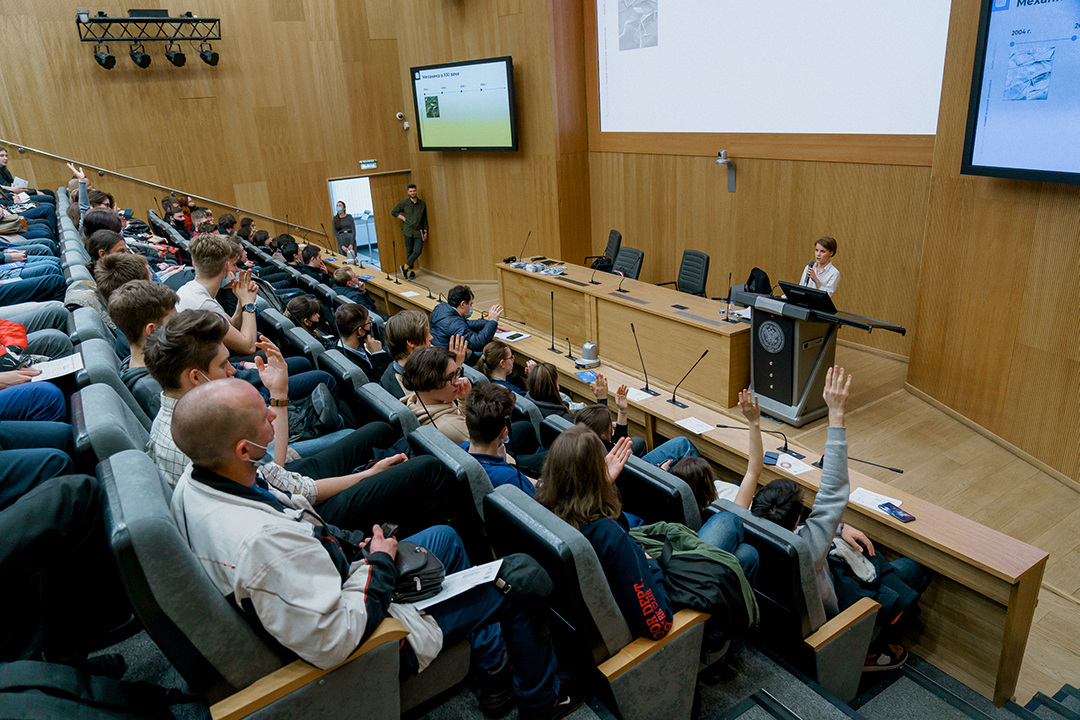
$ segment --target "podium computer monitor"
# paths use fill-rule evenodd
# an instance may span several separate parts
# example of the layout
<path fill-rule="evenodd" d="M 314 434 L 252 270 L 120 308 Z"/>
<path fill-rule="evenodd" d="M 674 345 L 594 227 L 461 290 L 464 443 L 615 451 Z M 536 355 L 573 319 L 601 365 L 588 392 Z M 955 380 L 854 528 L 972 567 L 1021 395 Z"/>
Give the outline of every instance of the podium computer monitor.
<path fill-rule="evenodd" d="M 838 312 L 827 292 L 818 289 L 780 281 L 779 285 L 786 296 L 786 301 L 811 310 L 833 313 Z"/>

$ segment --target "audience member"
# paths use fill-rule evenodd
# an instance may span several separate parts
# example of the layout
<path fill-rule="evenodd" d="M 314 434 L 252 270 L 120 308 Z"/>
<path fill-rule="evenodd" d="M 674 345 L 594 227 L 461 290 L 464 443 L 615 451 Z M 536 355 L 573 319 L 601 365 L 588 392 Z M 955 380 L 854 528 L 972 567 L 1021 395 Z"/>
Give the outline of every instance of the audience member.
<path fill-rule="evenodd" d="M 417 348 L 430 346 L 432 339 L 428 316 L 418 311 L 406 311 L 399 312 L 388 319 L 385 328 L 386 349 L 392 360 L 380 379 L 380 385 L 398 399 L 405 398 L 405 390 L 402 380 L 404 365 L 409 357 Z"/>
<path fill-rule="evenodd" d="M 526 379 L 527 397 L 536 405 L 545 418 L 554 415 L 573 423 L 575 418 L 572 413 L 585 407 L 583 403 L 571 403 L 568 398 L 562 395 L 559 384 L 559 376 L 557 368 L 552 363 L 541 363 L 526 367 Z"/>
<path fill-rule="evenodd" d="M 448 348 L 452 337 L 458 335 L 464 336 L 469 349 L 480 352 L 487 343 L 491 341 L 498 330 L 498 321 L 502 312 L 502 306 L 498 304 L 491 306 L 487 319 L 467 320 L 472 311 L 474 295 L 468 286 L 459 285 L 452 288 L 447 295 L 447 301 L 436 306 L 431 315 L 431 330 L 433 337 L 432 344 L 437 347 Z"/>
<path fill-rule="evenodd" d="M 514 431 L 523 436 L 531 436 L 535 447 L 536 443 L 534 427 L 528 422 L 510 423 L 514 404 L 514 394 L 504 387 L 491 383 L 479 383 L 464 399 L 464 412 L 469 440 L 461 445 L 483 466 L 494 488 L 507 483 L 515 485 L 531 496 L 535 490 L 535 480 L 526 476 L 519 470 L 515 456 L 507 452 L 507 445 Z M 543 459 L 543 453 L 538 458 L 537 467 L 542 467 Z"/>
<path fill-rule="evenodd" d="M 286 307 L 285 316 L 297 326 L 302 328 L 315 338 L 320 344 L 329 349 L 334 346 L 333 338 L 324 332 L 320 326 L 322 306 L 318 300 L 309 296 L 299 296 L 290 299 Z"/>
<path fill-rule="evenodd" d="M 232 236 L 236 234 L 235 230 L 237 223 L 235 216 L 229 213 L 224 213 L 218 220 L 218 233 L 225 236 Z"/>
<path fill-rule="evenodd" d="M 392 361 L 388 352 L 383 349 L 382 344 L 372 335 L 372 323 L 367 309 L 362 305 L 355 303 L 340 306 L 335 313 L 335 322 L 338 329 L 339 339 L 337 345 L 347 357 L 360 367 L 372 381 L 383 376 Z"/>
<path fill-rule="evenodd" d="M 329 273 L 321 256 L 321 247 L 309 244 L 304 247 L 300 257 L 300 263 L 298 267 L 299 272 L 307 276 L 312 278 L 317 282 L 329 285 L 332 281 Z"/>
<path fill-rule="evenodd" d="M 263 627 L 283 645 L 320 668 L 330 668 L 344 661 L 387 614 L 395 617 L 412 630 L 402 646 L 404 675 L 423 670 L 445 644 L 470 638 L 481 691 L 481 708 L 494 715 L 512 703 L 511 686 L 520 700 L 522 717 L 550 717 L 581 701 L 576 695 L 561 699 L 553 649 L 526 613 L 489 583 L 427 609 L 425 618 L 411 605 L 395 605 L 389 601 L 397 580 L 395 539 L 384 537 L 377 521 L 397 521 L 393 515 L 372 506 L 365 508 L 373 535 L 338 530 L 321 507 L 317 515 L 306 498 L 262 482 L 252 462 L 274 433 L 275 414 L 249 387 L 234 381 L 219 381 L 195 390 L 177 404 L 174 425 L 176 444 L 191 455 L 195 464 L 185 472 L 172 497 L 173 514 L 215 585 L 239 607 L 251 607 Z M 450 573 L 470 566 L 459 540 L 450 528 L 436 527 L 420 532 L 410 539 L 436 554 Z M 502 640 L 498 620 L 507 626 L 507 643 Z M 414 490 L 408 506 L 422 495 Z M 358 550 L 366 544 L 369 552 L 365 558 Z"/>
<path fill-rule="evenodd" d="M 461 410 L 460 403 L 469 393 L 472 387 L 471 382 L 465 377 L 453 354 L 446 348 L 422 347 L 413 352 L 406 361 L 402 375 L 402 384 L 409 394 L 402 400 L 422 425 L 432 424 L 457 445 L 469 440 L 465 417 Z"/>
<path fill-rule="evenodd" d="M 224 343 L 237 356 L 249 356 L 256 352 L 257 333 L 255 300 L 257 295 L 257 288 L 250 278 L 250 273 L 235 270 L 235 262 L 238 258 L 233 243 L 217 234 L 203 234 L 195 236 L 189 245 L 196 274 L 195 279 L 181 287 L 177 292 L 179 299 L 177 306 L 178 313 L 190 309 L 201 309 L 215 312 L 230 322 Z M 214 299 L 220 289 L 228 286 L 238 298 L 237 310 L 230 317 L 219 303 Z"/>
<path fill-rule="evenodd" d="M 176 314 L 175 305 L 177 301 L 177 294 L 166 286 L 143 279 L 135 279 L 120 286 L 110 295 L 108 303 L 109 314 L 130 345 L 130 356 L 121 363 L 120 377 L 150 418 L 156 417 L 160 408 L 161 385 L 149 374 L 144 358 L 144 349 L 147 337 Z"/>
<path fill-rule="evenodd" d="M 477 368 L 493 383 L 506 387 L 518 395 L 526 396 L 526 390 L 510 381 L 514 367 L 514 357 L 511 347 L 506 343 L 500 340 L 491 340 L 483 349 Z M 536 363 L 530 359 L 526 366 L 529 370 Z"/>
<path fill-rule="evenodd" d="M 23 326 L 27 334 L 27 352 L 32 355 L 44 356 L 54 359 L 72 354 L 74 349 L 68 334 L 69 312 L 60 301 L 38 302 L 22 302 L 10 304 L 3 302 L 4 290 L 9 285 L 0 285 L 0 318 Z"/>
<path fill-rule="evenodd" d="M 152 282 L 152 274 L 145 256 L 128 253 L 119 252 L 103 256 L 96 264 L 94 271 L 95 284 L 103 299 L 108 302 L 112 292 L 122 285 L 135 280 L 148 280 Z"/>
<path fill-rule="evenodd" d="M 343 266 L 336 269 L 332 275 L 335 285 L 335 293 L 362 305 L 371 313 L 377 313 L 375 303 L 366 289 L 366 283 L 358 277 L 353 269 L 349 267 Z"/>
<path fill-rule="evenodd" d="M 71 458 L 74 449 L 71 425 L 66 422 L 67 410 L 63 393 L 55 386 L 46 382 L 30 382 L 41 371 L 32 368 L 0 372 L 0 510 L 8 506 L 24 494 L 42 482 L 58 475 L 75 472 Z"/>

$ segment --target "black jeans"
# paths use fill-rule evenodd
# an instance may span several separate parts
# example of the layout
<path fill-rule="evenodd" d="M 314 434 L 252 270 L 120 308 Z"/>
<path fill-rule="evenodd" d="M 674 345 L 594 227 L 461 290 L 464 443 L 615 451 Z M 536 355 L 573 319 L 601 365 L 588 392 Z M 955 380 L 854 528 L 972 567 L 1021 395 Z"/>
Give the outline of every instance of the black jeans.
<path fill-rule="evenodd" d="M 107 543 L 102 511 L 106 494 L 96 479 L 81 474 L 50 479 L 29 492 L 0 513 L 0 582 L 5 589 L 0 595 L 0 616 L 9 620 L 0 638 L 0 662 L 36 658 L 41 651 L 52 661 L 64 660 L 97 648 L 95 642 L 131 617 L 130 607 Z"/>
<path fill-rule="evenodd" d="M 414 267 L 416 261 L 421 254 L 423 249 L 423 243 L 424 241 L 422 236 L 417 236 L 413 237 L 403 233 L 405 242 L 405 248 L 407 255 L 406 265 L 410 269 Z"/>
<path fill-rule="evenodd" d="M 460 482 L 438 459 L 424 456 L 408 460 L 359 482 L 318 505 L 316 509 L 327 522 L 345 529 L 359 530 L 369 536 L 375 524 L 392 523 L 399 526 L 397 537 L 404 538 L 434 525 L 449 524 L 457 531 L 474 564 L 491 560 L 491 550 L 484 537 L 481 521 L 472 500 L 471 489 Z M 287 463 L 286 469 L 318 479 L 346 475 L 362 469 L 374 456 L 376 448 L 389 448 L 399 439 L 390 426 L 380 422 L 372 422 L 347 437 L 310 457 Z"/>

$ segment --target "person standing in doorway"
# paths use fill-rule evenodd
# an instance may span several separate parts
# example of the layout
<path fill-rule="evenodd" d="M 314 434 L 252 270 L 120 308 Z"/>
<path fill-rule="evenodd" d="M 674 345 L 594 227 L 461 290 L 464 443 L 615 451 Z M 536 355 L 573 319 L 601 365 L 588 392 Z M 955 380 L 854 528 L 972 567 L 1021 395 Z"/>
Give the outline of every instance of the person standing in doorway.
<path fill-rule="evenodd" d="M 355 222 L 353 217 L 346 213 L 346 204 L 339 200 L 336 204 L 336 213 L 333 219 L 333 225 L 339 249 L 342 254 L 346 254 L 349 247 L 355 248 Z"/>
<path fill-rule="evenodd" d="M 425 202 L 417 197 L 417 189 L 415 184 L 408 184 L 408 197 L 397 204 L 392 211 L 392 215 L 403 222 L 403 232 L 407 256 L 406 264 L 399 267 L 404 278 L 415 279 L 414 265 L 421 253 L 428 234 L 428 225 Z"/>

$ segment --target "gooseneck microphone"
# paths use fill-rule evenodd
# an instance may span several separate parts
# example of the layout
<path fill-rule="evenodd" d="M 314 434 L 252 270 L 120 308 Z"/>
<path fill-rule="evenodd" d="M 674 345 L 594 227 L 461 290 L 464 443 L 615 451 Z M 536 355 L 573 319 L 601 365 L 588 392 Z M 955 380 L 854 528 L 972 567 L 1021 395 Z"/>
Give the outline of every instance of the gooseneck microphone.
<path fill-rule="evenodd" d="M 436 299 L 432 293 L 431 288 L 423 284 L 419 283 L 414 280 L 410 280 L 411 283 L 425 289 L 428 293 L 427 298 L 430 299 Z"/>
<path fill-rule="evenodd" d="M 590 278 L 589 284 L 594 285 L 600 284 L 600 282 L 594 280 L 595 276 L 596 273 L 599 268 L 594 266 L 593 271 L 593 272 Z"/>
<path fill-rule="evenodd" d="M 901 469 L 887 466 L 855 458 L 848 456 L 847 460 L 857 462 L 869 465 L 894 472 L 895 473 L 902 474 L 905 472 Z M 811 465 L 819 469 L 823 468 L 823 464 L 824 456 Z"/>
<path fill-rule="evenodd" d="M 572 345 L 569 338 L 565 338 L 568 344 L 567 357 L 568 360 L 574 360 L 578 359 L 572 355 Z"/>
<path fill-rule="evenodd" d="M 789 448 L 788 444 L 788 440 L 786 436 L 782 431 L 760 428 L 761 432 L 768 433 L 781 436 L 784 441 L 783 447 L 779 448 L 778 452 L 787 454 L 802 460 L 805 456 Z M 726 429 L 736 429 L 749 430 L 749 426 L 735 425 L 725 425 L 717 424 L 716 427 Z"/>
<path fill-rule="evenodd" d="M 393 259 L 393 263 L 397 267 L 396 256 L 396 236 L 392 235 Z M 397 278 L 398 272 L 402 270 L 400 266 L 395 268 L 394 278 L 393 276 L 394 283 L 400 285 L 401 283 Z M 388 275 L 388 279 L 390 279 Z"/>
<path fill-rule="evenodd" d="M 652 390 L 649 386 L 649 382 L 647 373 L 638 341 L 634 325 L 631 321 L 630 325 L 637 349 L 643 372 L 645 379 L 645 386 L 639 390 L 655 397 L 660 394 L 656 391 Z"/>
<path fill-rule="evenodd" d="M 548 350 L 559 355 L 563 353 L 555 347 L 554 342 L 555 338 L 554 325 L 554 293 L 552 290 L 551 295 L 551 344 Z"/>
<path fill-rule="evenodd" d="M 524 251 L 531 236 L 531 229 L 527 235 L 526 240 L 521 250 L 520 256 L 524 256 Z M 503 262 L 508 263 L 516 262 L 519 258 L 519 256 L 511 256 L 504 259 Z"/>
<path fill-rule="evenodd" d="M 709 350 L 707 348 L 700 358 L 688 371 L 675 387 L 673 390 L 672 397 L 666 401 L 680 408 L 686 408 L 687 405 L 677 401 L 675 396 L 678 388 L 700 362 L 708 354 Z"/>
<path fill-rule="evenodd" d="M 625 280 L 627 276 L 620 271 L 615 271 L 622 276 L 622 280 L 621 280 L 617 289 L 617 292 L 622 293 L 628 293 L 631 292 L 627 289 L 622 289 L 622 285 Z"/>

